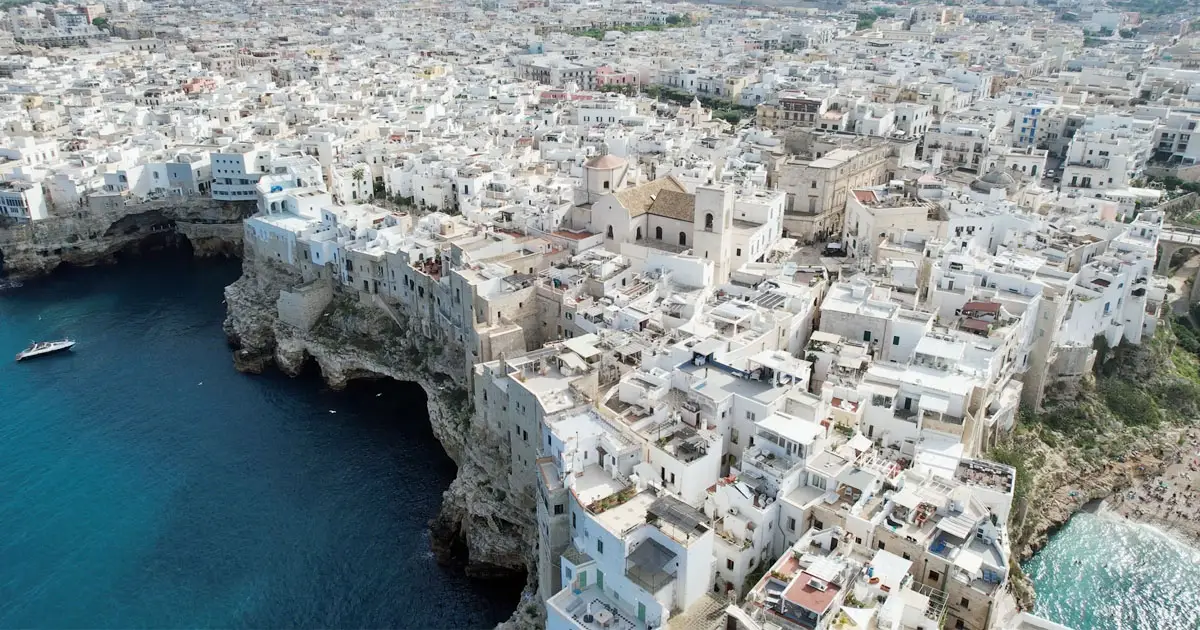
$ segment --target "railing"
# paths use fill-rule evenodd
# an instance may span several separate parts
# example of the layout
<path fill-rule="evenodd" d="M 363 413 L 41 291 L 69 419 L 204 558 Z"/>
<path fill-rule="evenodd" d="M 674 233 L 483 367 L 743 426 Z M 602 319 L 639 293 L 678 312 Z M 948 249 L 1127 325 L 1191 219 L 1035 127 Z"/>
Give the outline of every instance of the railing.
<path fill-rule="evenodd" d="M 650 570 L 627 561 L 626 566 L 626 577 L 643 589 L 652 594 L 656 594 L 669 584 L 675 579 L 674 575 L 666 573 L 660 570 Z"/>

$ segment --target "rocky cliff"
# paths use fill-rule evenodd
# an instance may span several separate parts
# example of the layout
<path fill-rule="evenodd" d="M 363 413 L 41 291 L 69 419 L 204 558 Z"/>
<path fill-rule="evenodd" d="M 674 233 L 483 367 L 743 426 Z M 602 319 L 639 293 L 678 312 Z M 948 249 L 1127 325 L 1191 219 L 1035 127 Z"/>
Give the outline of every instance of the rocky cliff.
<path fill-rule="evenodd" d="M 1160 473 L 1175 456 L 1185 431 L 1200 417 L 1200 365 L 1195 356 L 1181 350 L 1170 328 L 1162 325 L 1154 338 L 1139 346 L 1124 345 L 1108 351 L 1098 361 L 1095 373 L 1074 386 L 1061 385 L 1047 400 L 1047 408 L 1040 412 L 1024 412 L 1012 436 L 988 456 L 1018 468 L 1016 495 L 1021 499 L 1011 524 L 1013 564 L 1030 559 L 1073 515 L 1090 503 L 1104 500 Z M 1018 569 L 1013 573 L 1013 592 L 1022 607 L 1031 607 L 1035 595 L 1027 578 Z"/>
<path fill-rule="evenodd" d="M 0 226 L 0 276 L 26 278 L 47 273 L 64 263 L 86 266 L 111 262 L 121 255 L 134 255 L 153 249 L 187 246 L 198 256 L 237 256 L 241 254 L 245 208 L 202 199 L 159 201 L 58 215 L 30 224 Z"/>
<path fill-rule="evenodd" d="M 311 330 L 303 331 L 280 321 L 275 307 L 280 291 L 301 283 L 299 277 L 271 261 L 256 261 L 248 249 L 242 278 L 226 289 L 228 312 L 225 329 L 235 349 L 234 361 L 239 370 L 257 372 L 273 364 L 286 373 L 297 374 L 308 361 L 315 361 L 329 385 L 338 389 L 355 378 L 387 378 L 418 383 L 427 395 L 428 417 L 434 433 L 458 467 L 458 475 L 444 495 L 442 510 L 431 523 L 434 550 L 442 562 L 462 564 L 469 576 L 513 580 L 529 575 L 525 601 L 506 625 L 515 628 L 537 627 L 541 622 L 541 608 L 530 595 L 534 589 L 536 529 L 531 499 L 519 500 L 507 489 L 509 459 L 507 446 L 473 418 L 470 393 L 465 389 L 466 367 L 461 346 L 417 333 L 404 314 L 375 303 L 361 303 L 356 297 L 338 294 Z"/>

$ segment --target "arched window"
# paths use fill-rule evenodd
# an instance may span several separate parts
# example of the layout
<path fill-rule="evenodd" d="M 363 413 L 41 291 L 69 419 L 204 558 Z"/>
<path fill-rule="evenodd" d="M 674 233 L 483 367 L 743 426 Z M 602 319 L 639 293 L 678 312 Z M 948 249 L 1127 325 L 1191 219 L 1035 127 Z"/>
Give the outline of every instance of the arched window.
<path fill-rule="evenodd" d="M 707 213 L 705 216 L 705 229 L 712 231 L 714 223 L 714 218 L 712 213 Z"/>
<path fill-rule="evenodd" d="M 642 230 L 639 226 L 636 230 L 636 240 L 641 240 L 642 238 Z"/>
<path fill-rule="evenodd" d="M 613 239 L 613 226 L 609 225 L 607 229 L 607 238 L 611 239 L 612 237 Z"/>
<path fill-rule="evenodd" d="M 679 234 L 679 244 L 682 246 L 686 246 L 687 242 L 686 233 L 682 231 Z"/>
<path fill-rule="evenodd" d="M 655 228 L 655 237 L 656 239 L 661 241 L 663 237 L 663 233 L 661 225 Z"/>

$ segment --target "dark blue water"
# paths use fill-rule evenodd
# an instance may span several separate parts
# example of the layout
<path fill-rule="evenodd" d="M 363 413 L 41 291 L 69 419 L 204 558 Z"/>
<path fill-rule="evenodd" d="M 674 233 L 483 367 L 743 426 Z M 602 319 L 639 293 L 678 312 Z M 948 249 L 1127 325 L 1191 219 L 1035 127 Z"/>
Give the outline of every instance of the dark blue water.
<path fill-rule="evenodd" d="M 427 527 L 455 470 L 429 430 L 420 390 L 395 384 L 366 384 L 342 395 L 324 390 L 317 379 L 242 375 L 233 370 L 222 330 L 222 288 L 239 276 L 238 264 L 163 260 L 101 269 L 69 270 L 0 296 L 0 627 L 79 628 L 288 627 L 458 628 L 494 626 L 516 607 L 519 584 L 499 590 L 438 567 L 430 552 Z M 72 353 L 17 364 L 10 358 L 32 340 L 68 336 L 80 342 Z"/>

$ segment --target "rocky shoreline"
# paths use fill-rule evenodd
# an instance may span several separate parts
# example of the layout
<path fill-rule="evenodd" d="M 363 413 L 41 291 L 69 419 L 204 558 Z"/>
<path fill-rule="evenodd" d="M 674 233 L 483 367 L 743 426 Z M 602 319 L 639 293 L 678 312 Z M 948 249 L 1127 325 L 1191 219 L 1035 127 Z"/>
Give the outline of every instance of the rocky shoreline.
<path fill-rule="evenodd" d="M 1175 456 L 1175 447 L 1184 429 L 1172 428 L 1130 443 L 1130 455 L 1121 461 L 1091 462 L 1072 448 L 1052 447 L 1032 436 L 1016 436 L 1016 440 L 1024 440 L 1033 460 L 1042 463 L 1032 474 L 1031 487 L 1023 516 L 1018 518 L 1018 527 L 1014 534 L 1013 554 L 1016 563 L 1024 563 L 1045 547 L 1051 537 L 1065 526 L 1074 515 L 1092 505 L 1108 501 L 1143 482 L 1161 475 Z M 1035 596 L 1032 585 L 1022 572 L 1017 572 L 1013 581 L 1013 593 L 1020 608 L 1031 609 Z"/>
<path fill-rule="evenodd" d="M 86 210 L 76 213 L 60 214 L 32 224 L 0 225 L 0 277 L 22 280 L 48 274 L 61 265 L 89 266 L 113 263 L 121 257 L 134 257 L 157 250 L 181 248 L 189 248 L 193 256 L 202 257 L 218 256 L 241 257 L 243 242 L 243 220 L 252 209 L 244 205 L 225 204 L 203 199 L 178 199 L 156 201 L 101 210 Z"/>
<path fill-rule="evenodd" d="M 290 375 L 298 374 L 310 360 L 316 363 L 329 386 L 337 389 L 358 378 L 386 378 L 417 383 L 426 392 L 429 420 L 434 433 L 458 468 L 457 476 L 444 494 L 441 511 L 430 521 L 433 549 L 441 563 L 461 565 L 469 576 L 485 579 L 526 579 L 523 601 L 505 627 L 530 629 L 544 624 L 544 611 L 531 594 L 536 590 L 536 519 L 532 497 L 520 497 L 508 490 L 508 450 L 485 428 L 475 424 L 465 383 L 467 370 L 460 345 L 415 333 L 402 314 L 388 312 L 373 304 L 361 304 L 349 295 L 337 295 L 313 329 L 304 332 L 279 320 L 275 306 L 280 290 L 298 285 L 301 279 L 267 260 L 257 264 L 248 251 L 241 278 L 226 289 L 227 317 L 224 328 L 234 349 L 234 365 L 244 372 L 259 372 L 273 366 Z"/>
<path fill-rule="evenodd" d="M 234 367 L 253 374 L 272 368 L 297 376 L 310 361 L 316 363 L 329 387 L 339 390 L 355 379 L 387 378 L 419 384 L 427 396 L 428 418 L 434 433 L 459 470 L 455 479 L 444 493 L 441 510 L 430 522 L 432 548 L 440 563 L 461 567 L 467 575 L 481 579 L 525 580 L 525 592 L 511 619 L 500 627 L 518 629 L 544 626 L 544 609 L 536 599 L 536 518 L 532 495 L 524 497 L 508 491 L 508 449 L 483 427 L 474 426 L 462 348 L 453 342 L 415 334 L 402 314 L 359 303 L 346 296 L 337 296 L 319 323 L 307 332 L 281 322 L 275 306 L 281 289 L 296 287 L 302 279 L 267 261 L 257 265 L 252 253 L 243 251 L 244 220 L 250 208 L 201 200 L 173 200 L 55 217 L 33 224 L 0 226 L 0 279 L 23 280 L 49 274 L 61 265 L 90 266 L 108 264 L 160 250 L 182 248 L 197 257 L 243 257 L 243 276 L 225 291 L 228 314 L 223 326 L 233 350 Z"/>

